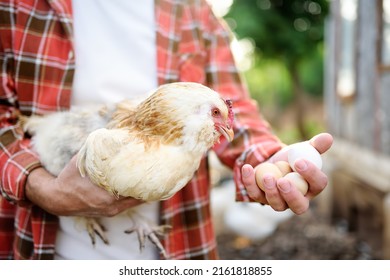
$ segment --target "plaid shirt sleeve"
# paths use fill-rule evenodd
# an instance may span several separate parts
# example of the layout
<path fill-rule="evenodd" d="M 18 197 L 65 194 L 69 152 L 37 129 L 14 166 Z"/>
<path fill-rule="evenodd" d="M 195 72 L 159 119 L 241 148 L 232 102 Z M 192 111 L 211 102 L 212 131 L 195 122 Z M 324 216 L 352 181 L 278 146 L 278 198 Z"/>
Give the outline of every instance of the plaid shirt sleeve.
<path fill-rule="evenodd" d="M 3 196 L 10 201 L 23 204 L 27 202 L 24 189 L 28 174 L 34 169 L 40 166 L 40 162 L 36 154 L 30 150 L 30 142 L 28 139 L 16 138 L 12 143 L 5 145 L 9 139 L 18 133 L 16 127 L 10 127 L 3 130 L 0 136 L 0 145 L 1 149 L 0 158 L 0 165 L 1 191 Z"/>
<path fill-rule="evenodd" d="M 193 79 L 197 79 L 201 82 L 204 80 L 206 84 L 227 98 L 233 100 L 233 107 L 235 114 L 234 128 L 236 137 L 232 143 L 227 143 L 225 139 L 213 148 L 222 162 L 233 169 L 234 173 L 234 178 L 237 188 L 236 196 L 237 200 L 249 201 L 246 190 L 241 181 L 241 167 L 247 163 L 255 166 L 266 160 L 281 148 L 283 144 L 280 141 L 271 131 L 270 127 L 266 120 L 262 117 L 257 104 L 254 100 L 250 98 L 248 91 L 245 84 L 241 78 L 237 69 L 230 47 L 231 34 L 224 21 L 215 17 L 207 4 L 202 0 L 201 3 L 196 10 L 197 18 L 200 19 L 199 27 L 202 31 L 200 41 L 203 42 L 203 50 L 200 51 L 190 59 L 186 58 L 187 70 L 180 72 L 183 76 L 187 75 Z M 189 53 L 194 46 L 190 44 L 182 44 L 182 53 Z M 204 61 L 205 63 L 204 67 L 206 70 L 203 78 L 201 69 L 196 68 Z M 189 33 L 182 36 L 194 36 Z M 182 81 L 187 78 L 181 77 Z"/>
<path fill-rule="evenodd" d="M 17 118 L 19 114 L 44 114 L 48 112 L 63 110 L 69 107 L 74 63 L 71 40 L 69 39 L 71 32 L 71 12 L 70 1 L 61 0 L 41 1 L 30 0 L 16 1 L 0 0 L 0 120 L 0 188 L 2 196 L 0 198 L 0 258 L 31 259 L 42 259 L 53 258 L 55 234 L 58 222 L 55 217 L 34 206 L 26 200 L 24 189 L 28 174 L 35 168 L 41 165 L 37 156 L 32 150 L 30 140 L 24 137 L 24 132 L 17 126 Z"/>
<path fill-rule="evenodd" d="M 0 188 L 3 196 L 11 201 L 18 202 L 25 200 L 24 187 L 27 177 L 28 172 L 40 165 L 36 155 L 29 149 L 29 139 L 23 139 L 23 132 L 17 127 L 16 122 L 17 117 L 20 113 L 17 107 L 17 99 L 15 93 L 15 87 L 13 81 L 13 77 L 11 73 L 13 65 L 10 44 L 6 39 L 11 38 L 11 29 L 5 27 L 5 22 L 3 22 L 2 34 L 0 44 L 1 85 L 0 90 L 0 149 Z M 1 12 L 5 19 L 10 17 L 5 17 L 5 13 Z"/>
<path fill-rule="evenodd" d="M 67 11 L 59 11 L 57 15 L 50 8 L 49 4 L 43 1 L 38 4 L 33 1 L 0 1 L 1 24 L 0 49 L 1 77 L 0 102 L 0 188 L 4 197 L 15 202 L 20 202 L 25 200 L 24 188 L 29 172 L 40 165 L 38 157 L 30 148 L 30 140 L 24 138 L 24 134 L 16 124 L 17 117 L 21 112 L 25 114 L 37 113 L 38 114 L 59 110 L 68 106 L 69 100 L 69 86 L 72 69 L 66 69 L 67 62 L 70 43 L 60 38 L 64 38 L 57 35 L 64 33 L 59 22 L 63 21 L 66 30 L 66 16 L 62 16 Z M 58 1 L 53 1 L 54 6 Z M 45 14 L 45 10 L 50 12 Z"/>

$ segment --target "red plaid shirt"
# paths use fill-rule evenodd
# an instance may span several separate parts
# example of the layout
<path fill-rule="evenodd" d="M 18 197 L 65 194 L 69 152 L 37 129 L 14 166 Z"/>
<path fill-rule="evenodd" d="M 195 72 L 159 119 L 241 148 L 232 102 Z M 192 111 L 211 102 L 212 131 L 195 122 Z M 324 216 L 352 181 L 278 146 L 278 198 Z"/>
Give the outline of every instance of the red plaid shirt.
<path fill-rule="evenodd" d="M 0 98 L 0 186 L 2 196 L 0 200 L 0 259 L 53 259 L 55 239 L 58 221 L 56 217 L 31 204 L 26 198 L 24 189 L 28 173 L 39 165 L 39 158 L 31 149 L 30 140 L 22 134 L 16 124 L 17 114 L 43 114 L 54 111 L 69 109 L 75 62 L 72 41 L 72 9 L 70 0 L 0 0 L 0 55 L 1 75 Z M 177 81 L 190 81 L 202 83 L 214 89 L 234 102 L 236 139 L 231 143 L 222 142 L 214 148 L 221 161 L 233 169 L 237 188 L 237 199 L 249 201 L 241 181 L 239 170 L 244 163 L 259 164 L 281 148 L 281 143 L 270 131 L 267 123 L 261 119 L 256 103 L 250 98 L 238 74 L 229 46 L 230 34 L 220 20 L 216 19 L 204 0 L 157 0 L 155 4 L 158 82 L 160 84 Z M 173 230 L 162 240 L 170 259 L 214 259 L 218 257 L 210 210 L 210 187 L 207 158 L 202 161 L 198 171 L 188 185 L 170 199 L 161 203 L 161 222 L 172 225 Z"/>

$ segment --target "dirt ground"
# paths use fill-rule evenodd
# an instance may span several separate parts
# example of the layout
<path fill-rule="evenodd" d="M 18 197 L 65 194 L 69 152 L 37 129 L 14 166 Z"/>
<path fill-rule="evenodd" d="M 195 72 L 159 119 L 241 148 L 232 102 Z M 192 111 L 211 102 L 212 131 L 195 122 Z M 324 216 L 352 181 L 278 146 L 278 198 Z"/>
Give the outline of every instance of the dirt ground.
<path fill-rule="evenodd" d="M 336 225 L 332 225 L 318 215 L 314 207 L 306 213 L 300 216 L 295 216 L 280 224 L 275 232 L 271 235 L 262 240 L 254 241 L 232 234 L 220 234 L 218 237 L 219 250 L 221 259 L 232 260 L 240 260 L 245 259 L 252 260 L 256 259 L 271 260 L 354 260 L 361 259 L 365 260 L 376 259 L 381 259 L 370 247 L 367 243 L 359 239 L 352 233 L 347 231 L 345 223 L 341 222 Z"/>

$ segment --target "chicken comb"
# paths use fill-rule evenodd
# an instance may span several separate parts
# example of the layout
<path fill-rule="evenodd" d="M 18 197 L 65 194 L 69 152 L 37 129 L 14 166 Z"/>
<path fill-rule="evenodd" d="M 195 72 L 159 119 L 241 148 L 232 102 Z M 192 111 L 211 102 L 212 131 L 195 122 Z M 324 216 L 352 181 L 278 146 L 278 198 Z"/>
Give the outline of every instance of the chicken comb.
<path fill-rule="evenodd" d="M 231 99 L 227 99 L 226 101 L 225 99 L 225 104 L 227 105 L 228 109 L 228 115 L 229 123 L 232 127 L 234 118 L 233 105 L 233 101 Z"/>
<path fill-rule="evenodd" d="M 231 109 L 233 108 L 233 101 L 231 99 L 227 99 L 226 101 L 225 99 L 225 102 L 230 110 Z"/>

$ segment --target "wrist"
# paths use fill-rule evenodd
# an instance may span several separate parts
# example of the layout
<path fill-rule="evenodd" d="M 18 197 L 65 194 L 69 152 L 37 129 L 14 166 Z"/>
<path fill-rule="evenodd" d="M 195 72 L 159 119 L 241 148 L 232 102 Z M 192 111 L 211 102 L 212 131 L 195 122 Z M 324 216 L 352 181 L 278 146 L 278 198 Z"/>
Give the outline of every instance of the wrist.
<path fill-rule="evenodd" d="M 34 204 L 35 204 L 46 210 L 45 207 L 45 202 L 48 200 L 49 192 L 54 190 L 54 188 L 46 187 L 53 184 L 55 177 L 50 174 L 47 170 L 42 167 L 38 167 L 31 171 L 27 178 L 25 189 L 25 195 L 28 200 Z"/>

